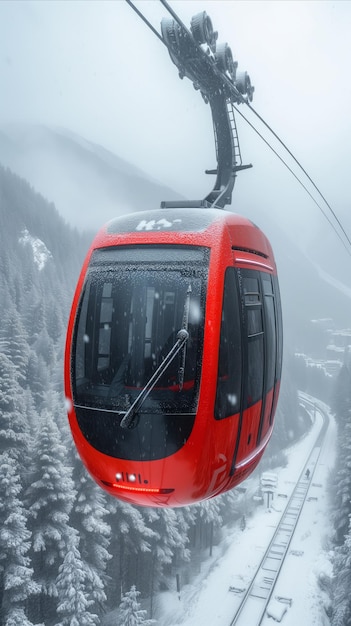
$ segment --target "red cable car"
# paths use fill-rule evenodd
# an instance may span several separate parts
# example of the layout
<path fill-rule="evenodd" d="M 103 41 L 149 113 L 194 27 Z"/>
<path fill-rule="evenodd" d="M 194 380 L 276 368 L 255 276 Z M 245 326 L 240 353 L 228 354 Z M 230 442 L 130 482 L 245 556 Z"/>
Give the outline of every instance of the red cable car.
<path fill-rule="evenodd" d="M 245 167 L 237 164 L 237 137 L 224 89 L 211 96 L 214 80 L 212 75 L 210 88 L 202 87 L 211 104 L 217 140 L 217 178 L 215 187 L 204 201 L 162 204 L 164 208 L 129 215 L 113 220 L 98 233 L 88 253 L 77 285 L 68 326 L 65 360 L 65 390 L 69 408 L 69 421 L 76 446 L 85 465 L 98 484 L 111 494 L 130 503 L 148 506 L 182 506 L 215 496 L 232 488 L 248 476 L 258 463 L 271 436 L 280 383 L 282 346 L 281 313 L 276 267 L 271 246 L 265 236 L 250 220 L 220 209 L 230 200 L 236 171 Z M 175 39 L 173 31 L 180 25 L 168 22 L 163 27 L 164 39 L 171 33 L 171 45 Z M 225 58 L 232 59 L 225 46 Z M 191 70 L 194 75 L 194 49 Z"/>
<path fill-rule="evenodd" d="M 137 213 L 114 220 L 98 234 L 88 254 L 78 284 L 68 328 L 66 359 L 66 395 L 70 402 L 69 420 L 76 445 L 84 463 L 97 482 L 112 494 L 131 503 L 156 506 L 181 506 L 214 496 L 233 487 L 249 475 L 260 459 L 271 434 L 281 371 L 281 325 L 279 295 L 275 263 L 269 242 L 259 229 L 246 219 L 220 210 L 161 209 L 151 212 Z"/>

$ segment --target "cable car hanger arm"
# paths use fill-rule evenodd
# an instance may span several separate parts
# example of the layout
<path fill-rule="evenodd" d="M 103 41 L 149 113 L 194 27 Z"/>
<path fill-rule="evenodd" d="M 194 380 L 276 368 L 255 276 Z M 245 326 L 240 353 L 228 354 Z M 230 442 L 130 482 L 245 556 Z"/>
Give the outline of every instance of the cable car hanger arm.
<path fill-rule="evenodd" d="M 242 165 L 240 149 L 233 107 L 235 101 L 237 104 L 252 100 L 253 88 L 247 73 L 237 72 L 238 63 L 233 61 L 231 50 L 227 44 L 217 44 L 218 33 L 213 31 L 212 23 L 205 11 L 192 17 L 190 32 L 176 15 L 165 0 L 161 0 L 174 19 L 164 18 L 161 23 L 162 36 L 172 60 L 177 67 L 181 78 L 185 76 L 193 82 L 194 87 L 200 91 L 205 101 L 210 103 L 213 122 L 216 147 L 217 170 L 206 170 L 206 173 L 215 173 L 217 178 L 213 189 L 203 201 L 199 201 L 198 206 L 215 206 L 221 208 L 231 203 L 231 197 L 237 171 L 251 167 Z M 186 206 L 188 203 L 163 202 L 162 207 Z"/>
<path fill-rule="evenodd" d="M 161 22 L 161 36 L 144 16 L 130 0 L 126 0 L 129 5 L 167 47 L 171 59 L 178 69 L 180 78 L 186 77 L 193 82 L 194 88 L 200 91 L 206 103 L 210 104 L 213 122 L 216 148 L 217 168 L 205 171 L 210 174 L 216 174 L 216 180 L 212 191 L 202 200 L 179 202 L 161 202 L 161 208 L 180 207 L 216 207 L 221 208 L 230 203 L 237 171 L 252 167 L 252 165 L 242 165 L 239 143 L 233 107 L 233 103 L 245 103 L 252 98 L 254 90 L 247 72 L 237 72 L 238 63 L 233 61 L 232 52 L 227 43 L 217 44 L 218 33 L 214 31 L 211 20 L 205 11 L 192 17 L 190 31 L 165 0 L 159 0 L 170 14 L 172 18 L 163 18 Z"/>

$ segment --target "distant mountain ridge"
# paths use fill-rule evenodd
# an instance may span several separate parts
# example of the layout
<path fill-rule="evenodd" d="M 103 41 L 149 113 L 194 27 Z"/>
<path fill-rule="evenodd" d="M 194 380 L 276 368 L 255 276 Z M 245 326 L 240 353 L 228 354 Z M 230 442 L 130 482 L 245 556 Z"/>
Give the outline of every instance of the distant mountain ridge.
<path fill-rule="evenodd" d="M 182 197 L 173 190 L 152 179 L 136 167 L 104 148 L 79 136 L 72 132 L 61 128 L 51 128 L 39 125 L 10 125 L 0 127 L 0 162 L 27 180 L 47 199 L 54 202 L 61 215 L 72 225 L 82 230 L 91 230 L 96 231 L 99 226 L 118 215 L 140 209 L 158 208 L 161 200 L 174 200 Z"/>
<path fill-rule="evenodd" d="M 0 166 L 0 284 L 11 292 L 18 291 L 17 300 L 21 301 L 26 293 L 33 289 L 39 294 L 43 290 L 50 293 L 53 297 L 57 296 L 57 307 L 68 316 L 73 291 L 84 256 L 90 244 L 91 236 L 86 233 L 80 233 L 66 223 L 54 206 L 34 190 L 29 183 L 9 169 Z M 0 304 L 6 307 L 6 297 Z"/>

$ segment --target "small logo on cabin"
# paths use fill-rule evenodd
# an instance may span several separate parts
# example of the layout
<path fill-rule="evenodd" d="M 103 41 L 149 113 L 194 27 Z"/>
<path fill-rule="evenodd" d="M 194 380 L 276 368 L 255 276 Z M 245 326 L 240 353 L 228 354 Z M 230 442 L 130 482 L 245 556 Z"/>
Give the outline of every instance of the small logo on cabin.
<path fill-rule="evenodd" d="M 136 227 L 136 231 L 158 231 L 166 229 L 170 229 L 181 222 L 181 219 L 177 219 L 170 221 L 164 218 L 157 220 L 141 220 Z"/>

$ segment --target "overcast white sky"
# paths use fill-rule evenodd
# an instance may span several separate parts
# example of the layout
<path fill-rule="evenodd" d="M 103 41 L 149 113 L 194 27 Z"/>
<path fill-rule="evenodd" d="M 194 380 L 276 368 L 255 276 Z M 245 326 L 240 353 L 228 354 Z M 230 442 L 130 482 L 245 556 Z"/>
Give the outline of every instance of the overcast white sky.
<path fill-rule="evenodd" d="M 191 198 L 204 197 L 213 183 L 202 172 L 215 166 L 214 146 L 210 110 L 188 80 L 181 81 L 166 49 L 124 1 L 2 1 L 0 5 L 0 122 L 31 121 L 66 127 L 106 147 Z M 318 184 L 339 216 L 348 220 L 350 195 L 351 131 L 350 116 L 351 106 L 350 63 L 351 1 L 235 1 L 173 0 L 170 4 L 188 26 L 194 13 L 206 10 L 219 34 L 219 41 L 228 41 L 241 70 L 247 70 L 255 87 L 253 106 L 273 126 Z M 238 176 L 235 193 L 239 204 L 263 202 L 272 204 L 272 212 L 284 214 L 288 197 L 292 222 L 310 211 L 318 231 L 320 218 L 315 207 L 251 130 L 238 119 L 243 161 L 253 163 L 255 168 Z M 157 28 L 167 10 L 156 0 L 141 0 L 135 2 Z M 351 219 L 345 224 L 351 227 Z"/>

